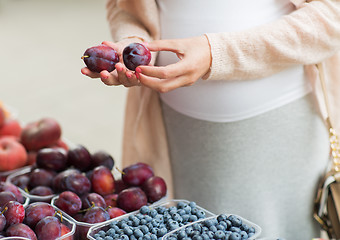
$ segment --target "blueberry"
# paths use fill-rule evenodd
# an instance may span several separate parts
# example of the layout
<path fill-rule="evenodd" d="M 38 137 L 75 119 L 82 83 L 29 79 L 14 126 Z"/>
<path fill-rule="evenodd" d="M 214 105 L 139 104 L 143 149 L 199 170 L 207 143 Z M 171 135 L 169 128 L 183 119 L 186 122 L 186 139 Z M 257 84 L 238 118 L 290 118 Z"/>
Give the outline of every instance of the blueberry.
<path fill-rule="evenodd" d="M 199 218 L 204 218 L 205 216 L 205 212 L 203 210 L 199 210 L 196 212 L 196 216 Z"/>
<path fill-rule="evenodd" d="M 160 214 L 164 214 L 165 211 L 167 211 L 166 207 L 162 206 L 160 206 L 156 208 L 156 211 Z"/>
<path fill-rule="evenodd" d="M 142 234 L 147 234 L 149 232 L 149 228 L 145 225 L 141 225 L 140 227 L 139 225 L 139 229 L 144 233 Z"/>
<path fill-rule="evenodd" d="M 209 230 L 215 233 L 216 232 L 218 231 L 215 225 L 213 225 L 209 227 Z"/>
<path fill-rule="evenodd" d="M 148 222 L 144 219 L 141 219 L 140 221 L 140 225 L 146 225 L 147 223 Z"/>
<path fill-rule="evenodd" d="M 125 234 L 129 236 L 133 234 L 133 231 L 131 227 L 125 227 L 123 230 Z"/>
<path fill-rule="evenodd" d="M 194 207 L 191 207 L 191 214 L 196 215 L 198 211 L 198 209 Z"/>
<path fill-rule="evenodd" d="M 177 204 L 177 208 L 181 208 L 182 209 L 188 205 L 184 202 L 178 202 Z"/>
<path fill-rule="evenodd" d="M 176 213 L 172 215 L 172 218 L 173 220 L 178 222 L 182 222 L 183 219 L 182 218 L 178 213 Z"/>
<path fill-rule="evenodd" d="M 219 222 L 224 221 L 227 219 L 227 215 L 225 214 L 221 214 L 217 216 L 217 219 Z"/>
<path fill-rule="evenodd" d="M 190 215 L 189 220 L 190 222 L 194 222 L 198 220 L 198 217 L 195 215 Z"/>
<path fill-rule="evenodd" d="M 185 233 L 186 231 L 187 235 L 190 235 L 193 230 L 192 226 L 189 226 L 185 228 Z"/>
<path fill-rule="evenodd" d="M 158 227 L 160 224 L 156 219 L 152 219 L 151 223 L 154 227 Z"/>
<path fill-rule="evenodd" d="M 186 214 L 185 210 L 183 209 L 178 209 L 177 213 L 182 216 L 182 215 Z"/>
<path fill-rule="evenodd" d="M 198 235 L 194 235 L 192 238 L 192 240 L 203 240 L 202 236 Z"/>
<path fill-rule="evenodd" d="M 208 234 L 206 233 L 204 233 L 201 235 L 203 240 L 209 240 L 210 239 Z"/>
<path fill-rule="evenodd" d="M 248 235 L 245 231 L 241 231 L 240 233 L 241 237 L 242 240 L 244 239 L 248 239 Z"/>
<path fill-rule="evenodd" d="M 177 236 L 178 239 L 183 239 L 188 236 L 187 235 L 186 231 L 182 229 L 183 230 L 178 231 Z"/>
<path fill-rule="evenodd" d="M 249 229 L 248 224 L 247 226 L 244 222 L 240 227 L 240 229 L 246 232 L 248 232 Z"/>
<path fill-rule="evenodd" d="M 191 207 L 188 205 L 183 208 L 187 214 L 191 213 Z"/>
<path fill-rule="evenodd" d="M 237 227 L 232 226 L 230 229 L 232 232 L 241 232 L 241 229 Z"/>
<path fill-rule="evenodd" d="M 190 215 L 189 214 L 186 214 L 182 215 L 182 221 L 183 223 L 187 223 L 189 221 Z"/>
<path fill-rule="evenodd" d="M 250 227 L 247 232 L 250 233 L 255 233 L 255 228 L 254 227 Z"/>
<path fill-rule="evenodd" d="M 160 228 L 159 230 L 158 228 L 157 235 L 158 237 L 162 237 L 163 236 L 167 233 L 167 229 L 165 228 Z"/>
<path fill-rule="evenodd" d="M 134 230 L 134 233 L 133 233 L 136 238 L 143 237 L 144 233 L 143 235 L 143 232 L 139 229 L 138 228 Z"/>
<path fill-rule="evenodd" d="M 217 230 L 220 230 L 225 231 L 226 229 L 226 227 L 225 226 L 221 224 L 217 224 L 216 226 Z"/>
<path fill-rule="evenodd" d="M 194 223 L 192 226 L 194 230 L 201 232 L 202 230 L 202 226 L 198 223 Z"/>
<path fill-rule="evenodd" d="M 207 234 L 209 237 L 209 239 L 213 239 L 214 237 L 214 232 L 210 231 L 208 231 Z"/>
<path fill-rule="evenodd" d="M 129 240 L 129 237 L 126 235 L 121 235 L 120 238 L 122 240 Z M 106 240 L 106 239 L 105 238 L 105 240 Z"/>
<path fill-rule="evenodd" d="M 240 227 L 242 224 L 242 220 L 236 216 L 234 215 L 230 215 L 228 218 L 232 224 L 232 225 L 236 227 Z"/>
<path fill-rule="evenodd" d="M 229 240 L 241 240 L 241 235 L 240 234 L 236 232 L 232 232 L 229 238 Z"/>
<path fill-rule="evenodd" d="M 155 209 L 151 209 L 149 213 L 149 216 L 154 217 L 158 214 L 157 210 Z"/>
<path fill-rule="evenodd" d="M 148 214 L 150 210 L 148 206 L 142 206 L 139 211 L 140 213 L 144 214 Z"/>
<path fill-rule="evenodd" d="M 219 230 L 217 231 L 216 231 L 214 235 L 214 239 L 222 239 L 226 236 L 225 235 L 224 231 L 220 230 Z"/>
<path fill-rule="evenodd" d="M 191 201 L 189 204 L 190 207 L 192 208 L 196 208 L 197 207 L 196 202 Z"/>
<path fill-rule="evenodd" d="M 150 237 L 151 240 L 157 240 L 157 236 L 155 234 L 151 234 Z"/>
<path fill-rule="evenodd" d="M 153 218 L 156 220 L 161 223 L 162 221 L 163 223 L 164 219 L 163 215 L 159 214 L 158 214 Z"/>
<path fill-rule="evenodd" d="M 213 222 L 210 220 L 207 220 L 203 221 L 204 226 L 208 227 L 208 228 L 213 225 Z"/>

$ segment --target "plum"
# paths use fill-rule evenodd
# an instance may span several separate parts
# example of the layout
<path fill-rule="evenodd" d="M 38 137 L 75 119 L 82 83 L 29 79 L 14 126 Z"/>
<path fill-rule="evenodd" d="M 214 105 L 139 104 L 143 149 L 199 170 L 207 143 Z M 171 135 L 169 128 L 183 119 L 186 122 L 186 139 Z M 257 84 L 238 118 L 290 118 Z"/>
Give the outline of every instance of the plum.
<path fill-rule="evenodd" d="M 159 200 L 166 195 L 167 191 L 167 187 L 165 182 L 164 179 L 158 176 L 153 176 L 144 182 L 142 186 L 142 189 L 146 194 L 150 203 L 153 203 Z"/>
<path fill-rule="evenodd" d="M 147 197 L 143 190 L 141 188 L 137 187 L 131 187 L 124 190 L 118 194 L 117 201 L 117 206 L 127 212 L 131 212 L 139 209 L 143 206 L 147 204 Z"/>
<path fill-rule="evenodd" d="M 112 156 L 108 153 L 106 151 L 100 150 L 91 155 L 92 160 L 91 163 L 92 168 L 94 168 L 98 166 L 103 165 L 112 170 L 114 166 L 114 160 Z"/>
<path fill-rule="evenodd" d="M 87 49 L 86 50 L 81 58 L 83 59 L 86 65 L 90 70 L 94 72 L 98 72 L 98 73 L 104 70 L 106 70 L 110 72 L 114 70 L 115 68 L 115 64 L 119 62 L 119 56 L 116 50 L 106 45 L 102 44 L 97 46 L 91 47 Z"/>
<path fill-rule="evenodd" d="M 115 184 L 114 179 L 114 177 L 110 169 L 102 165 L 97 167 L 92 171 L 91 178 L 92 190 L 95 192 L 101 195 L 105 195 L 109 194 L 114 193 Z"/>
<path fill-rule="evenodd" d="M 51 204 L 42 202 L 36 202 L 28 205 L 26 209 L 24 223 L 27 224 L 30 228 L 34 229 L 37 223 L 42 219 L 48 216 L 52 216 L 55 214 L 55 210 Z"/>
<path fill-rule="evenodd" d="M 33 240 L 37 240 L 37 237 L 35 233 L 30 227 L 25 224 L 21 223 L 19 223 L 9 226 L 6 231 L 6 235 L 9 237 L 22 237 Z"/>
<path fill-rule="evenodd" d="M 151 59 L 151 54 L 149 50 L 143 44 L 137 43 L 132 43 L 130 44 L 124 48 L 123 53 L 123 61 L 126 67 L 134 72 L 136 68 L 137 67 L 141 65 L 147 65 L 150 63 Z"/>
<path fill-rule="evenodd" d="M 61 224 L 58 218 L 53 216 L 47 216 L 39 221 L 36 225 L 35 230 L 38 240 L 54 240 L 60 237 L 61 235 Z"/>
<path fill-rule="evenodd" d="M 82 207 L 82 202 L 79 196 L 73 192 L 69 191 L 63 191 L 56 200 L 54 205 L 71 216 L 76 214 Z"/>
<path fill-rule="evenodd" d="M 68 164 L 69 166 L 73 166 L 78 169 L 82 171 L 85 171 L 89 169 L 91 164 L 91 155 L 87 148 L 82 145 L 78 145 L 70 149 L 69 150 L 67 156 L 68 160 Z"/>
<path fill-rule="evenodd" d="M 127 184 L 131 186 L 141 186 L 146 180 L 154 175 L 153 169 L 147 164 L 140 162 L 133 164 L 123 169 L 122 180 Z"/>
<path fill-rule="evenodd" d="M 66 169 L 67 165 L 67 153 L 65 149 L 61 148 L 42 148 L 44 149 L 40 149 L 37 153 L 36 160 L 36 164 L 38 168 L 40 168 L 57 171 L 57 172 Z"/>
<path fill-rule="evenodd" d="M 6 227 L 8 227 L 14 224 L 18 223 L 22 223 L 25 217 L 25 210 L 24 206 L 20 203 L 16 201 L 10 201 L 5 205 L 5 209 L 4 213 L 3 213 L 6 219 Z"/>

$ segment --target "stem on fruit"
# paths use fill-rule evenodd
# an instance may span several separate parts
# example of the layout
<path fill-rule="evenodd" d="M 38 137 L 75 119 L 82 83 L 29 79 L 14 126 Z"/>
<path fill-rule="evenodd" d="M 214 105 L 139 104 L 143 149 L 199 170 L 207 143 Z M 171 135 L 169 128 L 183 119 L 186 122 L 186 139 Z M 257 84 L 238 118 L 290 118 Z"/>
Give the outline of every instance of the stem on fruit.
<path fill-rule="evenodd" d="M 24 190 L 26 193 L 29 193 L 29 191 L 27 187 L 25 187 Z"/>
<path fill-rule="evenodd" d="M 91 56 L 85 55 L 80 58 L 82 59 L 87 58 Z"/>
<path fill-rule="evenodd" d="M 86 212 L 94 207 L 95 207 L 95 203 L 93 202 L 90 203 L 92 204 L 89 208 L 78 211 L 78 213 Z"/>
<path fill-rule="evenodd" d="M 117 167 L 115 167 L 117 171 L 121 173 L 122 175 L 126 174 L 116 166 Z"/>
<path fill-rule="evenodd" d="M 5 214 L 3 213 L 8 210 L 8 207 L 6 206 L 1 213 L 1 214 Z"/>
<path fill-rule="evenodd" d="M 106 211 L 110 208 L 112 208 L 110 205 L 106 207 L 105 210 Z"/>

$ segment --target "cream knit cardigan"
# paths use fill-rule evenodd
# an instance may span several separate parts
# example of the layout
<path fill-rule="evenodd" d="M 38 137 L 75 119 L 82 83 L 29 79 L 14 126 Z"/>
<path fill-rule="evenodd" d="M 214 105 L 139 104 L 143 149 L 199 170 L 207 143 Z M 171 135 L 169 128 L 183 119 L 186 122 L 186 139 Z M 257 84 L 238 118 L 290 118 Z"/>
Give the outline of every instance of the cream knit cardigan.
<path fill-rule="evenodd" d="M 335 127 L 340 133 L 340 98 L 338 94 L 340 85 L 340 16 L 340 0 L 317 0 L 307 2 L 303 0 L 291 0 L 298 10 L 271 23 L 247 31 L 222 33 L 206 33 L 211 46 L 212 62 L 210 70 L 204 77 L 207 81 L 211 80 L 250 79 L 268 76 L 296 64 L 304 65 L 314 90 L 315 96 L 319 103 L 321 114 L 325 117 L 324 105 L 320 85 L 316 63 L 322 62 L 327 76 L 327 84 L 331 106 L 331 115 Z M 172 197 L 173 189 L 171 175 L 171 167 L 168 152 L 166 134 L 162 116 L 158 94 L 146 87 L 131 87 L 129 91 L 126 105 L 122 161 L 123 167 L 136 162 L 146 162 L 154 168 L 155 174 L 163 177 L 167 182 L 169 197 Z M 137 36 L 148 41 L 160 38 L 160 30 L 156 0 L 107 0 L 107 18 L 109 23 L 113 41 L 139 41 L 137 37 L 131 40 L 131 36 Z"/>

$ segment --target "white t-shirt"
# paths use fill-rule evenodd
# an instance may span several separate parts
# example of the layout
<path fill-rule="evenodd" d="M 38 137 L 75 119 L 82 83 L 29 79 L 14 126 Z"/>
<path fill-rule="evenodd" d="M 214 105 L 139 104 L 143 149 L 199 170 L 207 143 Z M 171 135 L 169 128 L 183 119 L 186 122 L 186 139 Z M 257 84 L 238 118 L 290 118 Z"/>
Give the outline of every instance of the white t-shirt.
<path fill-rule="evenodd" d="M 199 79 L 193 86 L 179 88 L 169 92 L 161 94 L 161 100 L 177 111 L 194 118 L 215 122 L 231 122 L 249 118 L 284 105 L 304 96 L 312 90 L 304 74 L 303 66 L 297 66 L 265 78 L 240 81 L 227 80 L 223 81 L 211 80 L 206 81 Z M 160 10 L 161 32 L 161 38 L 166 39 L 193 37 L 212 32 L 224 32 L 244 30 L 275 20 L 293 11 L 295 7 L 287 0 L 210 0 L 203 4 L 201 0 L 157 0 Z M 166 65 L 179 61 L 174 53 L 160 52 L 157 61 L 157 65 Z"/>

